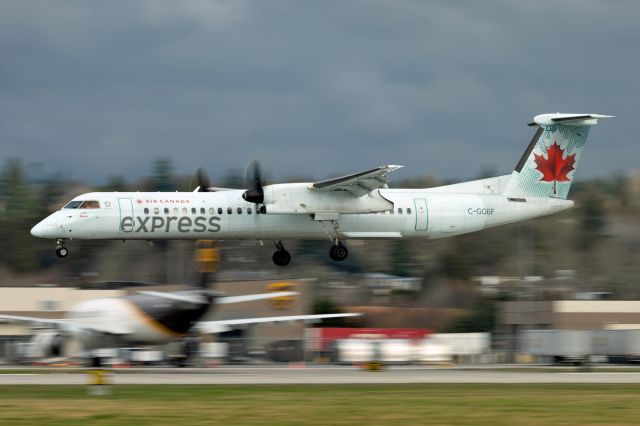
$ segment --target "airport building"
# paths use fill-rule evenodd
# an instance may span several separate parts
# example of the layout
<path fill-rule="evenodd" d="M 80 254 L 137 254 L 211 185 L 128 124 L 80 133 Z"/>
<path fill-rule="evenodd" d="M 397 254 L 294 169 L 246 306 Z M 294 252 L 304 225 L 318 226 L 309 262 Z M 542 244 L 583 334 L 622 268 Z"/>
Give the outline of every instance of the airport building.
<path fill-rule="evenodd" d="M 494 349 L 507 355 L 507 361 L 514 361 L 518 354 L 525 352 L 524 335 L 533 330 L 595 331 L 616 330 L 633 330 L 640 329 L 640 301 L 602 300 L 550 300 L 548 301 L 507 301 L 499 303 L 498 320 L 494 342 Z"/>
<path fill-rule="evenodd" d="M 614 329 L 640 329 L 640 301 L 588 300 L 554 300 L 552 301 L 508 301 L 500 303 L 499 316 L 499 327 L 502 332 L 509 335 L 515 335 L 522 330 L 535 329 L 599 330 Z"/>

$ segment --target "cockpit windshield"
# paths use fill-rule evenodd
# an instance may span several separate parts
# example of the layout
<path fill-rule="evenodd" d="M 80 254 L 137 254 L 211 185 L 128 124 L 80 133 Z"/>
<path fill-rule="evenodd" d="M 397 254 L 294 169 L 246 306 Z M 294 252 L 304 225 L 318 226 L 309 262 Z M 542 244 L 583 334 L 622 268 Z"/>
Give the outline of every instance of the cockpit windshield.
<path fill-rule="evenodd" d="M 92 201 L 84 201 L 80 207 L 78 208 L 85 209 L 99 209 L 100 207 L 99 202 L 97 201 Z"/>
<path fill-rule="evenodd" d="M 65 209 L 77 209 L 82 203 L 82 201 L 72 201 L 63 207 Z"/>
<path fill-rule="evenodd" d="M 70 202 L 62 208 L 67 209 L 99 209 L 100 205 L 98 201 L 93 200 L 83 201 L 79 200 L 75 200 Z"/>

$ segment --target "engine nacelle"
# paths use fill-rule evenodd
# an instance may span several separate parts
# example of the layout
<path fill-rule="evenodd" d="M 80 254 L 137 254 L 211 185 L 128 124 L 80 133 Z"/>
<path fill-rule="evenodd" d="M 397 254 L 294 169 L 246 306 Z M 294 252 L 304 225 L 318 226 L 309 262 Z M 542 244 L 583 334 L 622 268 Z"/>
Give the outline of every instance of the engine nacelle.
<path fill-rule="evenodd" d="M 58 357 L 63 355 L 66 338 L 60 334 L 55 332 L 45 332 L 37 334 L 32 340 L 32 341 L 36 354 L 41 357 Z"/>
<path fill-rule="evenodd" d="M 267 214 L 296 214 L 329 213 L 347 214 L 370 213 L 386 211 L 393 208 L 393 204 L 380 195 L 379 190 L 374 190 L 360 197 L 356 197 L 345 191 L 323 191 L 310 189 L 308 184 L 275 184 L 264 187 L 264 203 Z"/>

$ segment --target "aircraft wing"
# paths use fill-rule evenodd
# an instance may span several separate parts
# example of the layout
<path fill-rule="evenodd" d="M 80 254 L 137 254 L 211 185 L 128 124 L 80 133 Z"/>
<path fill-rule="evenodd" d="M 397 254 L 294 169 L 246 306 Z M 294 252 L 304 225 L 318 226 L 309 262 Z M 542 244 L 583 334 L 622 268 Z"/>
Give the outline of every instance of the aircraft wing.
<path fill-rule="evenodd" d="M 144 291 L 143 291 L 138 291 L 139 294 L 147 295 L 174 301 L 183 302 L 194 304 L 204 304 L 208 303 L 207 299 L 201 294 L 191 294 L 171 292 Z"/>
<path fill-rule="evenodd" d="M 224 304 L 239 303 L 267 299 L 296 295 L 300 293 L 292 291 L 282 291 L 280 292 L 274 292 L 234 296 L 219 296 L 214 293 L 216 297 L 214 303 L 219 304 Z M 169 300 L 194 304 L 204 304 L 209 303 L 202 293 L 195 293 L 182 292 L 184 293 L 170 292 L 144 291 L 138 291 L 139 294 L 147 295 Z"/>
<path fill-rule="evenodd" d="M 12 323 L 49 326 L 59 328 L 63 328 L 69 325 L 69 321 L 64 319 L 52 319 L 35 317 L 31 317 L 8 315 L 0 315 L 0 321 Z"/>
<path fill-rule="evenodd" d="M 207 333 L 215 333 L 227 331 L 234 326 L 256 324 L 264 324 L 286 322 L 294 322 L 301 321 L 313 323 L 318 322 L 324 319 L 334 318 L 353 317 L 363 315 L 359 313 L 337 313 L 335 314 L 294 315 L 288 316 L 265 317 L 241 319 L 206 321 L 198 322 L 196 328 L 200 331 Z"/>
<path fill-rule="evenodd" d="M 362 196 L 376 189 L 387 186 L 387 174 L 404 166 L 398 165 L 386 165 L 365 171 L 341 177 L 331 179 L 314 183 L 309 188 L 313 190 L 328 191 L 347 191 L 358 197 Z"/>
<path fill-rule="evenodd" d="M 226 304 L 237 303 L 260 300 L 282 297 L 296 295 L 300 293 L 293 291 L 281 291 L 279 292 L 272 292 L 266 293 L 245 295 L 235 296 L 231 296 L 219 297 L 215 299 L 214 303 L 219 304 Z"/>
<path fill-rule="evenodd" d="M 66 332 L 71 332 L 79 330 L 87 330 L 100 333 L 118 335 L 129 334 L 131 330 L 115 325 L 109 324 L 85 326 L 73 321 L 65 319 L 51 319 L 47 318 L 31 317 L 8 315 L 0 315 L 0 321 L 11 323 L 23 324 L 49 327 Z"/>

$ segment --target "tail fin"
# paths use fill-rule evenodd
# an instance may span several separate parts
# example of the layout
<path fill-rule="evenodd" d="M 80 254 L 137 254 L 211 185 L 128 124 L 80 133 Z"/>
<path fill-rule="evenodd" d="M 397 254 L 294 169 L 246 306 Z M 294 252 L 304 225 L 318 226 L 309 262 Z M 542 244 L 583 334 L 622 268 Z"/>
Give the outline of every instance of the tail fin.
<path fill-rule="evenodd" d="M 544 114 L 536 116 L 530 126 L 539 126 L 527 149 L 516 166 L 504 191 L 505 195 L 515 197 L 550 197 L 566 199 L 585 144 L 591 125 L 597 124 L 597 120 L 601 118 L 608 118 L 613 116 L 590 114 L 557 114 Z"/>

